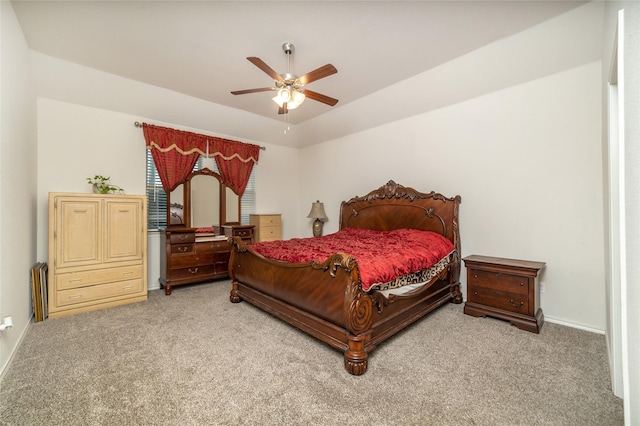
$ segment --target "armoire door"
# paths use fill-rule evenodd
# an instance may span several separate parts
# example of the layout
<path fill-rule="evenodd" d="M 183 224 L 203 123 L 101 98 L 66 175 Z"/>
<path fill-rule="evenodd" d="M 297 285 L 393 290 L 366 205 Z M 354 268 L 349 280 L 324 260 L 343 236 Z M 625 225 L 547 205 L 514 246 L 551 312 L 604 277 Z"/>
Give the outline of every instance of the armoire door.
<path fill-rule="evenodd" d="M 141 200 L 113 200 L 105 199 L 105 239 L 104 262 L 119 262 L 133 260 L 140 260 L 143 256 L 143 237 L 142 221 L 145 220 L 141 216 L 144 212 Z"/>
<path fill-rule="evenodd" d="M 55 226 L 54 238 L 58 240 L 55 246 L 56 253 L 55 266 L 59 268 L 77 267 L 98 264 L 102 263 L 102 239 L 101 226 L 102 204 L 100 199 L 84 198 L 76 197 L 72 198 L 58 197 L 55 202 L 54 208 L 58 210 Z"/>

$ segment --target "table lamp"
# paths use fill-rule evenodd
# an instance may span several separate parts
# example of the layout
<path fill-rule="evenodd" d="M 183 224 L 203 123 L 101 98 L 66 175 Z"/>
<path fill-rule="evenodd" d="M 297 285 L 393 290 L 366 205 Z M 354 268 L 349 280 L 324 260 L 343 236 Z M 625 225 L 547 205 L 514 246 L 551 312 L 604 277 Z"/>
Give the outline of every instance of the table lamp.
<path fill-rule="evenodd" d="M 322 229 L 324 221 L 329 220 L 324 210 L 324 204 L 318 201 L 312 203 L 311 210 L 307 217 L 310 218 L 315 219 L 312 226 L 313 232 L 314 237 L 318 237 L 322 235 Z"/>

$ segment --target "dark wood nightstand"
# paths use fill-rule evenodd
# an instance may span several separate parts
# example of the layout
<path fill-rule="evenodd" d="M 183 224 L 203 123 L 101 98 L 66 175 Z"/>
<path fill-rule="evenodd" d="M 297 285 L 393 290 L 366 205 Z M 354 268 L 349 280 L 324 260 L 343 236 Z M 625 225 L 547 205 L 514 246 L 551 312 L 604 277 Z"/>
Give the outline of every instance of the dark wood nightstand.
<path fill-rule="evenodd" d="M 544 322 L 544 318 L 540 303 L 540 289 L 536 278 L 539 271 L 545 266 L 545 262 L 540 262 L 492 257 L 487 256 L 471 255 L 463 259 L 467 272 L 467 299 L 464 309 L 464 313 L 472 316 L 479 317 L 489 316 L 510 321 L 512 325 L 527 331 L 538 333 Z"/>
<path fill-rule="evenodd" d="M 246 225 L 234 224 L 232 225 L 224 225 L 222 226 L 224 233 L 226 237 L 234 237 L 236 236 L 241 237 L 245 244 L 251 244 L 253 241 L 254 231 L 255 225 Z"/>

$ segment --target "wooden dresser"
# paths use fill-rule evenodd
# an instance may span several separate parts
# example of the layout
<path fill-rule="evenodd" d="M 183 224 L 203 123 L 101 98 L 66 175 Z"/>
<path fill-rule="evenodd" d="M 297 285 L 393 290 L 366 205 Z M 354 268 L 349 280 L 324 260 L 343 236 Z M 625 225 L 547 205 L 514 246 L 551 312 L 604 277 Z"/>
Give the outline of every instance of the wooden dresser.
<path fill-rule="evenodd" d="M 147 231 L 146 196 L 57 193 L 49 193 L 49 240 L 48 315 L 52 318 L 140 301 L 147 300 Z"/>
<path fill-rule="evenodd" d="M 228 277 L 228 265 L 231 249 L 227 234 L 214 237 L 199 237 L 195 228 L 177 227 L 169 227 L 161 237 L 161 257 L 160 261 L 161 275 L 159 281 L 164 290 L 166 295 L 170 295 L 174 286 L 210 281 Z M 231 225 L 226 231 L 232 236 L 240 236 L 249 243 L 252 241 L 253 231 L 253 226 Z"/>
<path fill-rule="evenodd" d="M 463 313 L 477 317 L 488 316 L 507 320 L 518 328 L 532 332 L 539 333 L 544 321 L 543 311 L 540 307 L 540 291 L 537 277 L 540 270 L 545 266 L 545 262 L 540 262 L 473 255 L 463 258 L 467 272 L 467 299 Z"/>
<path fill-rule="evenodd" d="M 250 214 L 250 224 L 255 226 L 255 242 L 282 240 L 282 229 L 281 214 Z"/>

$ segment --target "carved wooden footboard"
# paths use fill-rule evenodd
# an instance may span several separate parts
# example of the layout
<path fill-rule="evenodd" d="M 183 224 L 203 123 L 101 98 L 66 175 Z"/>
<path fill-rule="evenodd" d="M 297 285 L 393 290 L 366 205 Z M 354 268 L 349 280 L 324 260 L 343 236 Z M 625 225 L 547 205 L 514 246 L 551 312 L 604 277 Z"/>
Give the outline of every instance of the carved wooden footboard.
<path fill-rule="evenodd" d="M 459 288 L 460 258 L 460 245 L 457 221 L 459 197 L 447 198 L 435 193 L 424 194 L 391 182 L 364 197 L 356 197 L 341 206 L 341 228 L 354 227 L 384 230 L 411 228 L 436 231 L 449 238 L 456 248 L 449 266 L 422 288 L 406 295 L 385 297 L 379 292 L 365 293 L 362 289 L 356 260 L 347 254 L 337 253 L 321 263 L 289 263 L 267 259 L 237 238 L 232 239 L 232 251 L 229 267 L 232 280 L 231 301 L 235 303 L 245 300 L 304 331 L 335 348 L 344 351 L 344 364 L 348 372 L 355 375 L 365 374 L 368 364 L 368 355 L 378 344 L 448 301 L 459 303 L 463 300 Z"/>

